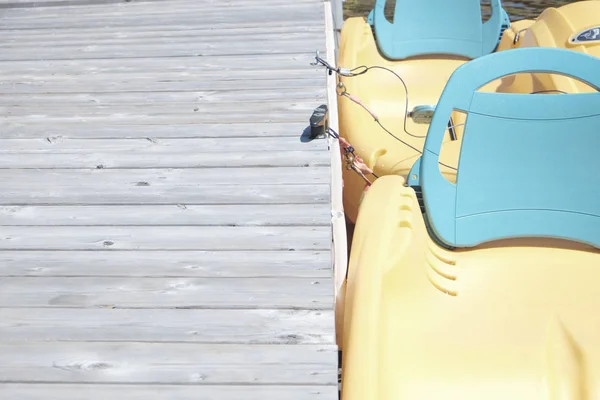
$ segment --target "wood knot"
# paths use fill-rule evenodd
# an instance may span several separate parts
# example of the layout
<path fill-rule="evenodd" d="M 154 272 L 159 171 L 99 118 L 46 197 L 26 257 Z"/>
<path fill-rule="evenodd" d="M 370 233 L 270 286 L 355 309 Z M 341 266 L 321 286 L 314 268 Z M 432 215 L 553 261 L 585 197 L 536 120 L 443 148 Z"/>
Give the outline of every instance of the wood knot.
<path fill-rule="evenodd" d="M 70 364 L 62 365 L 54 363 L 52 367 L 59 369 L 67 371 L 91 371 L 106 370 L 114 367 L 112 365 L 105 362 L 75 362 Z"/>
<path fill-rule="evenodd" d="M 198 382 L 203 381 L 207 379 L 207 376 L 203 374 L 199 373 L 196 373 L 192 374 L 191 378 L 193 382 Z"/>
<path fill-rule="evenodd" d="M 294 334 L 282 334 L 284 335 L 279 335 L 278 337 L 283 343 L 288 344 L 298 344 L 302 338 L 300 335 Z"/>

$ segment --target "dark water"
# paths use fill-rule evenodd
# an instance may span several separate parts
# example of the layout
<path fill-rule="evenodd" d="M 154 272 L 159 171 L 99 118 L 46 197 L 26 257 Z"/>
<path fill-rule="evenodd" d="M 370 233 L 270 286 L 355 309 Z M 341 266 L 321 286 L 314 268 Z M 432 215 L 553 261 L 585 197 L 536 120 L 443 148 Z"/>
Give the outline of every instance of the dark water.
<path fill-rule="evenodd" d="M 539 15 L 545 8 L 552 7 L 558 7 L 575 1 L 555 0 L 528 0 L 526 1 L 502 1 L 504 8 L 510 16 L 512 21 L 528 18 L 533 18 Z M 366 16 L 372 8 L 375 0 L 346 0 L 344 8 L 346 17 L 353 16 Z M 482 0 L 484 17 L 489 14 L 488 1 Z M 389 11 L 393 10 L 393 0 L 388 0 Z M 420 0 L 414 0 L 417 2 Z"/>

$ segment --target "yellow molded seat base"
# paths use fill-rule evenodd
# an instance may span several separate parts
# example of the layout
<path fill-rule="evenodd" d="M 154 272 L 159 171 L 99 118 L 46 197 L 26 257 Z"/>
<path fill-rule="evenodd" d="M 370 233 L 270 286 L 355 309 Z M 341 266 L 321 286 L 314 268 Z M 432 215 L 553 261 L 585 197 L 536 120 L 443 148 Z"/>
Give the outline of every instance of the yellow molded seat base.
<path fill-rule="evenodd" d="M 365 196 L 355 230 L 346 290 L 342 400 L 497 399 L 591 399 L 600 397 L 600 314 L 596 311 L 600 298 L 600 250 L 570 242 L 538 239 L 505 240 L 467 250 L 448 251 L 437 246 L 429 237 L 413 189 L 403 186 L 404 180 L 396 175 L 378 179 Z"/>

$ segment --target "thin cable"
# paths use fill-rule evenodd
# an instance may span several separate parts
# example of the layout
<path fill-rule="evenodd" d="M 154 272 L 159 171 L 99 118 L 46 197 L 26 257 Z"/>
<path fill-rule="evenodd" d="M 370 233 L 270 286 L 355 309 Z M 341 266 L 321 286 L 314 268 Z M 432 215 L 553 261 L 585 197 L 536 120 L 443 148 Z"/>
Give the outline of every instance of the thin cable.
<path fill-rule="evenodd" d="M 407 129 L 408 103 L 409 95 L 407 86 L 405 82 L 401 76 L 391 69 L 385 67 L 379 66 L 372 66 L 368 67 L 363 65 L 350 70 L 351 74 L 350 77 L 362 75 L 373 69 L 380 69 L 388 72 L 394 75 L 402 84 L 404 88 L 405 92 L 405 107 L 403 128 L 405 133 L 410 136 L 416 138 L 425 138 L 427 135 L 417 135 L 410 133 Z M 359 70 L 360 68 L 360 72 L 353 72 Z"/>
<path fill-rule="evenodd" d="M 380 122 L 378 118 L 374 118 L 375 121 L 385 132 L 398 141 L 418 153 L 422 155 L 422 151 L 403 140 L 395 135 L 389 130 Z M 370 110 L 368 110 L 364 104 L 355 101 L 355 103 L 362 107 L 371 114 Z M 441 162 L 439 164 L 456 171 L 458 169 L 448 165 Z M 342 95 L 351 99 L 348 94 L 344 94 Z M 460 125 L 455 125 L 458 126 Z"/>
<path fill-rule="evenodd" d="M 326 67 L 330 72 L 335 72 L 339 75 L 349 77 L 355 77 L 366 73 L 372 69 L 381 69 L 390 72 L 400 80 L 405 90 L 405 102 L 404 125 L 404 132 L 410 136 L 417 138 L 425 138 L 426 136 L 414 135 L 407 131 L 406 127 L 406 123 L 408 111 L 408 89 L 404 80 L 394 71 L 388 68 L 380 66 L 372 66 L 368 67 L 364 65 L 356 67 L 350 70 L 344 70 L 331 66 L 328 62 L 321 58 L 317 51 L 316 62 L 310 64 L 315 65 L 321 64 Z M 380 127 L 388 134 L 401 143 L 422 155 L 422 151 L 406 142 L 395 135 L 390 131 L 380 122 L 378 118 L 374 119 Z M 438 163 L 443 166 L 452 170 L 457 171 L 457 169 L 438 160 Z M 362 107 L 372 115 L 372 114 L 364 105 L 359 103 Z"/>
<path fill-rule="evenodd" d="M 373 69 L 380 69 L 392 73 L 403 85 L 405 92 L 405 108 L 403 128 L 406 134 L 412 137 L 421 139 L 426 137 L 426 135 L 416 135 L 409 132 L 406 127 L 408 111 L 408 101 L 409 97 L 407 85 L 401 76 L 394 71 L 388 68 L 380 66 L 372 66 L 368 67 L 364 65 L 359 66 L 352 69 L 343 69 L 338 67 L 334 67 L 321 57 L 320 57 L 317 51 L 314 63 L 310 65 L 316 65 L 320 64 L 327 68 L 330 72 L 336 72 L 338 75 L 348 77 L 354 77 L 362 75 Z"/>

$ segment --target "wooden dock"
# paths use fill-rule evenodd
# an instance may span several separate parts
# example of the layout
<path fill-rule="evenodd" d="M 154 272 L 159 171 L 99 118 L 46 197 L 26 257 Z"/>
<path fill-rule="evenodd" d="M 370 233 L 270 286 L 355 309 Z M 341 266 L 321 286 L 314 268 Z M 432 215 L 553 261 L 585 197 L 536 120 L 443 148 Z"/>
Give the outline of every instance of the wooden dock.
<path fill-rule="evenodd" d="M 337 351 L 334 327 L 334 290 L 332 264 L 331 161 L 327 140 L 307 141 L 303 135 L 313 108 L 327 101 L 325 72 L 309 65 L 316 49 L 326 53 L 324 4 L 322 0 L 0 0 L 0 355 L 0 399 L 31 400 L 197 400 L 332 400 L 337 398 Z"/>

